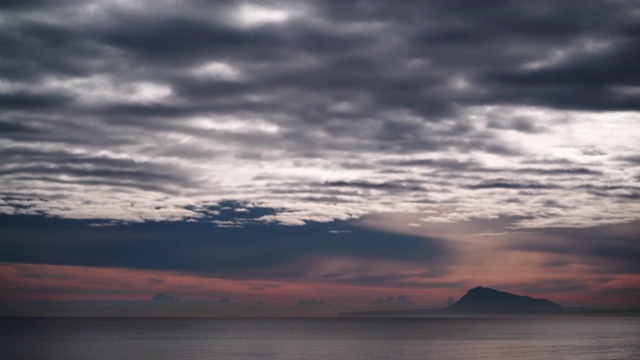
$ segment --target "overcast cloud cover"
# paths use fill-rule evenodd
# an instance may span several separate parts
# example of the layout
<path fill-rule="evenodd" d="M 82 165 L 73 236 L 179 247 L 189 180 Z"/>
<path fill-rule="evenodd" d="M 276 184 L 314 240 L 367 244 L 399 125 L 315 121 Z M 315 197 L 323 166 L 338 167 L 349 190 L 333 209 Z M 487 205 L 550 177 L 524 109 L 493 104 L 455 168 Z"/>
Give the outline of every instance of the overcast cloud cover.
<path fill-rule="evenodd" d="M 0 213 L 10 216 L 29 215 L 85 220 L 94 225 L 171 221 L 197 221 L 228 227 L 268 224 L 303 226 L 309 223 L 354 220 L 381 213 L 395 219 L 383 230 L 416 235 L 416 229 L 462 222 L 511 219 L 497 228 L 523 232 L 552 228 L 581 228 L 630 223 L 640 220 L 640 3 L 635 1 L 214 1 L 2 1 L 0 22 Z M 622 245 L 638 258 L 637 238 L 631 233 Z M 347 234 L 354 229 L 333 229 L 331 235 Z"/>
<path fill-rule="evenodd" d="M 527 216 L 520 226 L 583 226 L 634 220 L 640 212 L 639 168 L 640 50 L 640 8 L 637 2 L 511 2 L 507 1 L 406 3 L 400 6 L 391 2 L 261 2 L 83 1 L 21 2 L 5 3 L 1 22 L 2 78 L 0 85 L 3 212 L 129 221 L 198 219 L 201 209 L 222 199 L 245 200 L 280 210 L 264 219 L 289 224 L 347 218 L 379 211 L 427 211 L 424 221 L 455 221 L 472 217 Z"/>

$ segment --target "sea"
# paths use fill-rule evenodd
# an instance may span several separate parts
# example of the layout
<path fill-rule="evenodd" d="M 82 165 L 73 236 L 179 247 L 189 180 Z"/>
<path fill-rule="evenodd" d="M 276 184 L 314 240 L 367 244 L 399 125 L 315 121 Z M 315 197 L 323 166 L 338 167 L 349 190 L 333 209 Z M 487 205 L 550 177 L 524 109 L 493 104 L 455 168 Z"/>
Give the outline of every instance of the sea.
<path fill-rule="evenodd" d="M 408 318 L 111 318 L 0 318 L 0 359 L 35 359 L 39 360 L 56 359 L 128 359 L 333 359 L 492 359 L 550 359 L 640 360 L 640 317 L 557 317 L 444 317 Z"/>

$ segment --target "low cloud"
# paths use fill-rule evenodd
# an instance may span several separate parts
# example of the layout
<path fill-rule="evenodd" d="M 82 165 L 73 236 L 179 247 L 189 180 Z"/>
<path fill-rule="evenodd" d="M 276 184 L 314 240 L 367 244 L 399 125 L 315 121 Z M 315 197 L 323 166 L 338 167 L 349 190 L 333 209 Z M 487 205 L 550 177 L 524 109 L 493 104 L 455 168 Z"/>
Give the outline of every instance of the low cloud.
<path fill-rule="evenodd" d="M 371 302 L 371 306 L 375 308 L 408 308 L 414 306 L 410 301 L 409 303 L 408 297 L 404 295 L 400 295 L 396 298 L 390 296 L 386 298 L 379 298 Z"/>
<path fill-rule="evenodd" d="M 0 246 L 5 249 L 0 257 L 1 262 L 69 265 L 176 271 L 232 279 L 301 279 L 316 273 L 322 267 L 322 259 L 329 258 L 351 259 L 347 263 L 389 261 L 440 268 L 453 253 L 444 239 L 398 234 L 362 228 L 343 222 L 309 224 L 304 227 L 293 227 L 278 225 L 266 225 L 256 220 L 271 209 L 249 207 L 248 212 L 241 212 L 246 218 L 232 221 L 233 226 L 220 226 L 220 222 L 175 223 L 113 224 L 97 227 L 87 225 L 92 223 L 85 221 L 62 222 L 53 219 L 41 221 L 36 217 L 20 217 L 0 216 L 0 225 L 7 237 L 0 241 Z M 335 278 L 336 282 L 357 283 L 373 269 L 353 267 L 344 269 L 347 278 Z M 235 217 L 236 213 L 233 208 L 212 211 L 208 216 L 225 221 L 225 217 Z M 51 233 L 63 234 L 64 240 L 49 237 Z M 307 236 L 311 230 L 314 236 Z"/>
<path fill-rule="evenodd" d="M 640 267 L 636 261 L 640 256 L 640 250 L 635 233 L 640 230 L 640 223 L 636 221 L 626 224 L 612 225 L 582 229 L 583 228 L 558 228 L 544 229 L 531 234 L 525 234 L 509 244 L 505 244 L 504 248 L 527 251 L 533 251 L 551 254 L 559 255 L 561 260 L 549 262 L 546 266 L 563 268 L 568 267 L 573 263 L 567 259 L 576 256 L 584 259 L 588 259 L 591 264 L 598 267 L 598 271 L 613 273 L 640 274 Z"/>
<path fill-rule="evenodd" d="M 152 303 L 153 302 L 163 303 L 174 302 L 179 301 L 179 299 L 171 295 L 166 295 L 163 293 L 159 293 L 155 295 L 151 298 Z"/>
<path fill-rule="evenodd" d="M 311 309 L 320 307 L 324 307 L 328 306 L 328 304 L 326 300 L 321 300 L 314 298 L 310 299 L 304 299 L 298 300 L 294 306 L 294 307 L 304 309 Z"/>

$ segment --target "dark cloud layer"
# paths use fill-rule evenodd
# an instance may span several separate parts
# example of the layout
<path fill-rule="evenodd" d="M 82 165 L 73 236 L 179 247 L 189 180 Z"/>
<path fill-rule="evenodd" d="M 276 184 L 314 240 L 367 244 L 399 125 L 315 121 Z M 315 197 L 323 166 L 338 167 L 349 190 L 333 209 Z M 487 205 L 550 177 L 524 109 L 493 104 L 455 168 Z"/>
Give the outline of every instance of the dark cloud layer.
<path fill-rule="evenodd" d="M 412 263 L 417 267 L 436 268 L 442 267 L 452 252 L 443 240 L 366 230 L 345 223 L 311 224 L 304 227 L 249 225 L 242 227 L 217 227 L 213 224 L 199 223 L 153 223 L 109 226 L 96 228 L 88 226 L 86 221 L 69 220 L 64 222 L 20 216 L 2 216 L 1 262 L 111 267 L 177 271 L 225 278 L 242 279 L 268 278 L 273 279 L 305 278 L 311 272 L 314 259 L 325 257 L 347 258 L 354 260 L 393 260 Z M 349 275 L 348 283 L 359 283 L 366 274 L 342 273 L 334 268 L 332 276 L 324 277 L 325 281 L 339 280 Z M 250 219 L 258 215 L 258 211 L 243 217 Z M 226 214 L 220 214 L 216 219 L 224 219 Z M 400 280 L 403 276 L 396 276 L 393 280 Z"/>
<path fill-rule="evenodd" d="M 549 266 L 563 268 L 572 264 L 571 257 L 587 258 L 592 264 L 601 266 L 598 271 L 609 272 L 613 274 L 619 273 L 634 274 L 640 273 L 640 266 L 638 262 L 640 258 L 640 223 L 636 221 L 626 224 L 604 226 L 600 227 L 571 229 L 573 228 L 545 229 L 530 235 L 523 235 L 505 246 L 505 248 L 559 255 L 564 259 L 546 264 Z"/>

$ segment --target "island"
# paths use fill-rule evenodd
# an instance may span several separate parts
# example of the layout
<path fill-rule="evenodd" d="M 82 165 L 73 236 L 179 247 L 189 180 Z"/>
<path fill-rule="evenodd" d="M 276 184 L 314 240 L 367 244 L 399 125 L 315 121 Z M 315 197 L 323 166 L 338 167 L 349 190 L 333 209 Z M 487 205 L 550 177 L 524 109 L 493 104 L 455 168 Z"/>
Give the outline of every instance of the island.
<path fill-rule="evenodd" d="M 550 300 L 533 298 L 528 296 L 517 295 L 485 287 L 480 286 L 468 290 L 466 294 L 456 302 L 449 306 L 438 309 L 419 309 L 403 310 L 369 311 L 340 312 L 338 316 L 351 317 L 368 317 L 401 316 L 405 317 L 420 316 L 448 316 L 482 314 L 497 315 L 521 314 L 525 315 L 564 314 L 590 314 L 608 313 L 612 312 L 578 307 L 564 307 Z"/>

